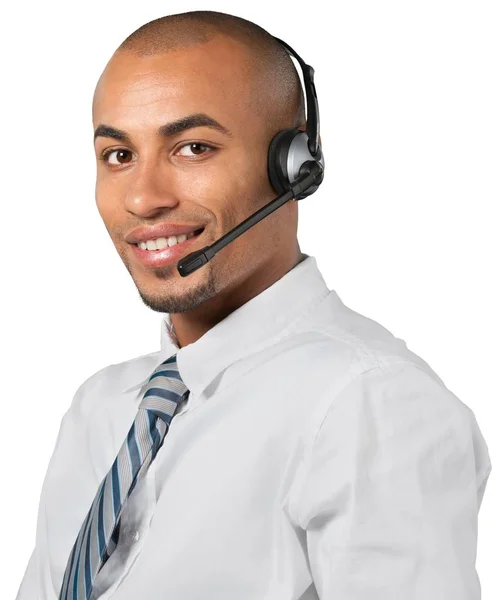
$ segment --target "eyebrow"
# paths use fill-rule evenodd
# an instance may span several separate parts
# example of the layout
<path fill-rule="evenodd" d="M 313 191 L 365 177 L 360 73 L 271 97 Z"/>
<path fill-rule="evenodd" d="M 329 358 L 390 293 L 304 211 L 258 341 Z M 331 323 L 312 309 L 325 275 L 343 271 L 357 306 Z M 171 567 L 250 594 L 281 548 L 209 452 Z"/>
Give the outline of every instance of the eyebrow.
<path fill-rule="evenodd" d="M 165 124 L 159 127 L 157 133 L 163 137 L 169 137 L 180 133 L 191 128 L 202 127 L 210 127 L 222 133 L 228 137 L 233 137 L 231 132 L 225 127 L 217 121 L 205 113 L 195 113 Z M 124 131 L 105 124 L 101 124 L 94 130 L 94 141 L 99 137 L 109 137 L 127 143 L 131 143 L 129 135 Z"/>

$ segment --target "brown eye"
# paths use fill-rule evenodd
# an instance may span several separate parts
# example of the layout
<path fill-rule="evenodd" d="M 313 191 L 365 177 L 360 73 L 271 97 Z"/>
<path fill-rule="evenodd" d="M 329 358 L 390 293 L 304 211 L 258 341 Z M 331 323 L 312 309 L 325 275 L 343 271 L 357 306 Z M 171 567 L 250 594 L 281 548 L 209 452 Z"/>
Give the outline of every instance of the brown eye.
<path fill-rule="evenodd" d="M 109 151 L 103 153 L 102 158 L 104 160 L 110 164 L 127 164 L 128 160 L 124 160 L 130 152 L 130 151 L 123 149 L 118 149 Z M 109 157 L 114 154 L 117 154 L 117 158 L 118 162 L 109 161 Z"/>
<path fill-rule="evenodd" d="M 204 155 L 206 149 L 212 150 L 212 146 L 198 142 L 192 142 L 185 145 L 181 147 L 180 152 L 182 156 L 188 156 L 186 157 Z M 181 150 L 187 148 L 188 148 L 192 154 L 186 153 L 181 153 Z"/>

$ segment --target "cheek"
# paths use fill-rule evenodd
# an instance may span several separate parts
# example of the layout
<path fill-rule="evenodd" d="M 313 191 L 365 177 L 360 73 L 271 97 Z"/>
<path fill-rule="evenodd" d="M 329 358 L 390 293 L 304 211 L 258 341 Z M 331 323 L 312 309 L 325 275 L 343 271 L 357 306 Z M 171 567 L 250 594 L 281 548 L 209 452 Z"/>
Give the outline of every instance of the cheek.
<path fill-rule="evenodd" d="M 246 174 L 239 170 L 233 165 L 229 164 L 191 170 L 193 172 L 179 174 L 176 186 L 177 194 L 180 200 L 184 199 L 188 202 L 197 204 L 204 207 L 211 212 L 223 214 L 227 218 L 227 213 L 231 216 L 237 214 L 246 214 L 246 198 L 249 194 L 250 185 Z"/>
<path fill-rule="evenodd" d="M 195 199 L 199 196 L 202 198 L 213 195 L 219 189 L 225 189 L 228 184 L 228 171 L 224 166 L 210 165 L 202 165 L 188 169 L 180 170 L 174 174 L 175 179 L 172 183 L 174 188 L 181 196 L 190 197 Z"/>
<path fill-rule="evenodd" d="M 97 180 L 95 187 L 95 201 L 98 211 L 106 226 L 110 225 L 117 220 L 120 206 L 121 191 L 117 185 L 110 184 L 109 181 L 101 180 Z"/>

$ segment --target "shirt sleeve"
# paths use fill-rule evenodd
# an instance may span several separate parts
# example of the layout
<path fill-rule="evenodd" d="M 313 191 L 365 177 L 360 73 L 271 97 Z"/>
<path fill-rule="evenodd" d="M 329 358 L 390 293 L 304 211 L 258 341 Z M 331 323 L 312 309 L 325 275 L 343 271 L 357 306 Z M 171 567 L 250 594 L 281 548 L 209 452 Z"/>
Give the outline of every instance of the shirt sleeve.
<path fill-rule="evenodd" d="M 471 410 L 464 404 L 435 376 L 408 362 L 387 367 L 377 367 L 359 375 L 335 396 L 317 433 L 292 505 L 292 513 L 297 525 L 305 530 L 308 556 L 313 580 L 321 600 L 404 600 L 481 600 L 480 585 L 475 565 L 477 546 L 477 518 L 491 466 L 488 449 Z"/>

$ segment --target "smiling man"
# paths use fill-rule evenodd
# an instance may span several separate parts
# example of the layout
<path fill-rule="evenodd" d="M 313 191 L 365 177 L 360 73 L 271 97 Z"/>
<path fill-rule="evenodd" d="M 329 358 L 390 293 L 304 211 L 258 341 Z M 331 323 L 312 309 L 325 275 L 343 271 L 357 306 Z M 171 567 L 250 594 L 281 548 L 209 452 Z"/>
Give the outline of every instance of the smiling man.
<path fill-rule="evenodd" d="M 229 314 L 281 278 L 300 261 L 301 254 L 297 238 L 298 204 L 291 201 L 219 252 L 219 257 L 188 277 L 181 279 L 175 267 L 180 257 L 217 239 L 276 196 L 267 178 L 267 150 L 274 133 L 288 127 L 305 126 L 302 88 L 293 62 L 278 44 L 235 20 L 206 16 L 204 21 L 187 15 L 184 20 L 160 21 L 134 33 L 116 51 L 97 84 L 93 106 L 96 154 L 99 159 L 96 191 L 97 207 L 124 263 L 135 282 L 144 303 L 154 310 L 170 314 L 181 347 L 194 342 Z M 174 244 L 174 236 L 195 233 L 192 237 Z M 153 250 L 167 244 L 166 252 Z"/>
<path fill-rule="evenodd" d="M 307 130 L 301 82 L 286 49 L 263 29 L 239 17 L 210 11 L 197 11 L 155 19 L 130 35 L 111 57 L 96 86 L 92 110 L 97 169 L 96 200 L 100 216 L 146 307 L 161 313 L 161 350 L 102 368 L 81 384 L 64 416 L 41 493 L 36 542 L 17 596 L 17 600 L 166 600 L 332 600 L 445 600 L 479 600 L 480 588 L 475 565 L 478 513 L 491 467 L 488 449 L 472 411 L 446 387 L 429 365 L 380 324 L 346 307 L 336 292 L 328 288 L 313 256 L 301 252 L 297 238 L 298 204 L 287 202 L 226 246 L 209 262 L 185 278 L 176 269 L 179 259 L 214 242 L 276 196 L 266 169 L 270 140 L 283 128 Z"/>

